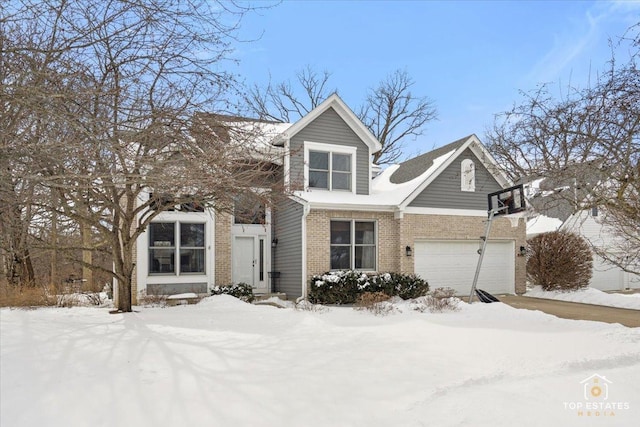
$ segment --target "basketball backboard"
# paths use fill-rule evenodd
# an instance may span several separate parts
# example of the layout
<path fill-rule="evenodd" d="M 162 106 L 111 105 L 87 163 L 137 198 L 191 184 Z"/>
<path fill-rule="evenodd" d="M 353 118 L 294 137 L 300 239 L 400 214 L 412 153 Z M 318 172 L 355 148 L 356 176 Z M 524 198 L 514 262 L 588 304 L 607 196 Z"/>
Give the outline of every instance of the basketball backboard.
<path fill-rule="evenodd" d="M 503 215 L 507 215 L 521 212 L 526 210 L 526 204 L 524 194 L 523 185 L 522 184 L 511 187 L 492 193 L 488 194 L 488 211 L 493 212 L 494 216 Z"/>

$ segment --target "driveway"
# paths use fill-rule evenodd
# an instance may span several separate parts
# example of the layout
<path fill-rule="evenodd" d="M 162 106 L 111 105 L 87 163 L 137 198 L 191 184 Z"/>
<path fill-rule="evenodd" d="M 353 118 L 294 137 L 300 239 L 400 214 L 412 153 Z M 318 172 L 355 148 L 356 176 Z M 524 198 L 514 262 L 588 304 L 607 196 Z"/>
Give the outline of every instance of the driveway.
<path fill-rule="evenodd" d="M 619 323 L 628 327 L 640 327 L 640 310 L 627 309 L 563 301 L 511 295 L 499 295 L 500 301 L 513 307 L 519 309 L 538 310 L 562 318 L 578 320 L 589 320 L 610 323 Z"/>

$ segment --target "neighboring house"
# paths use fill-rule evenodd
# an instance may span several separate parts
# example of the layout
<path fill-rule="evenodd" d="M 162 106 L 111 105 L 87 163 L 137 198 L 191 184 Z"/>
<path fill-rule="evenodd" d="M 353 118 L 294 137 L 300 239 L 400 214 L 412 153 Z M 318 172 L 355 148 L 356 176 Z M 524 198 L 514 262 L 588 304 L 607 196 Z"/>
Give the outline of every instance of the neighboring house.
<path fill-rule="evenodd" d="M 584 238 L 592 245 L 606 251 L 613 251 L 615 236 L 601 220 L 606 212 L 601 208 L 595 207 L 573 212 L 576 201 L 572 200 L 574 193 L 570 186 L 562 186 L 554 189 L 545 187 L 543 179 L 537 179 L 529 185 L 529 200 L 537 214 L 529 219 L 527 223 L 527 239 L 542 233 L 559 230 L 563 230 L 576 233 Z M 601 290 L 621 290 L 629 288 L 640 288 L 640 276 L 627 272 L 605 260 L 601 257 L 594 253 L 592 277 L 589 286 Z M 560 193 L 571 192 L 568 198 Z"/>
<path fill-rule="evenodd" d="M 470 291 L 478 259 L 480 237 L 484 232 L 487 216 L 487 194 L 510 186 L 493 159 L 474 134 L 385 170 L 374 178 L 377 168 L 371 164 L 372 154 L 381 149 L 380 143 L 335 93 L 296 123 L 271 125 L 278 135 L 269 140 L 271 145 L 282 150 L 282 178 L 289 195 L 274 206 L 257 208 L 256 221 L 212 212 L 164 212 L 138 241 L 136 291 L 151 293 L 207 292 L 215 285 L 244 282 L 253 286 L 256 293 L 283 292 L 291 299 L 307 295 L 310 276 L 332 270 L 354 269 L 366 272 L 392 271 L 418 274 L 429 282 L 431 287 L 451 287 L 463 295 Z M 495 218 L 477 287 L 496 293 L 523 293 L 525 289 L 525 262 L 519 249 L 526 244 L 524 219 Z"/>

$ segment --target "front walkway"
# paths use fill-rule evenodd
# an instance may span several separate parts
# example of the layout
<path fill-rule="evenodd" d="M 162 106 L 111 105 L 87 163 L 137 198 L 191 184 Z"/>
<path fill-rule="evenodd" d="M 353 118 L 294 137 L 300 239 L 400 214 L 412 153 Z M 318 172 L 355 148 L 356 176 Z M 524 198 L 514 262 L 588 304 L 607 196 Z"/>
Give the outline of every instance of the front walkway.
<path fill-rule="evenodd" d="M 640 311 L 636 310 L 610 307 L 597 305 L 578 303 L 547 299 L 509 295 L 499 295 L 500 301 L 513 307 L 519 309 L 538 310 L 561 318 L 579 320 L 589 320 L 610 323 L 619 323 L 628 327 L 640 327 Z"/>

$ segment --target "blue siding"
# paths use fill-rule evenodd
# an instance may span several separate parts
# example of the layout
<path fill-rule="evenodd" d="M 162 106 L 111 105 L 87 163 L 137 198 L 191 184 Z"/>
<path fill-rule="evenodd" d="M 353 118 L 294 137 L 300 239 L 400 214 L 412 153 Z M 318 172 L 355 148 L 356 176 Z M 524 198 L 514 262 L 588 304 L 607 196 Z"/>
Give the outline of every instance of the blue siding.
<path fill-rule="evenodd" d="M 296 298 L 302 296 L 302 224 L 303 206 L 289 199 L 280 202 L 274 211 L 273 223 L 274 237 L 278 239 L 278 244 L 276 249 L 272 251 L 273 263 L 273 271 L 280 271 L 280 278 L 276 279 L 276 291 L 286 293 L 288 298 Z"/>
<path fill-rule="evenodd" d="M 291 182 L 293 189 L 301 189 L 304 176 L 304 141 L 348 146 L 357 148 L 356 161 L 356 194 L 369 194 L 370 189 L 369 170 L 370 160 L 368 147 L 353 131 L 331 107 L 312 122 L 291 138 L 290 145 L 291 160 L 290 164 Z"/>

